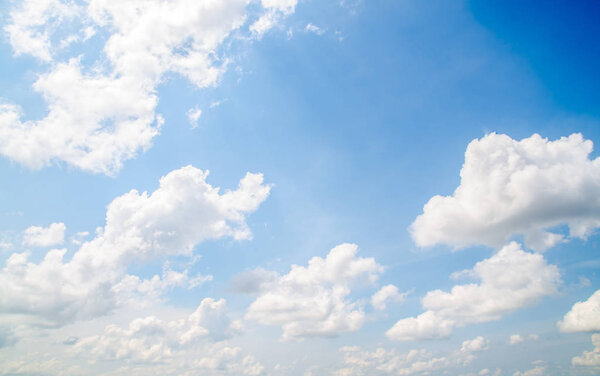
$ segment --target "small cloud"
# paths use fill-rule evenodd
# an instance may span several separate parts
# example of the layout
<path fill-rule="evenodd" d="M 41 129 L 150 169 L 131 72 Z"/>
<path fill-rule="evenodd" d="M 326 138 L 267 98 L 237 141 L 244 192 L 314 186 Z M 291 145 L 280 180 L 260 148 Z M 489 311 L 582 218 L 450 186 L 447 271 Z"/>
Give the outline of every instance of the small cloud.
<path fill-rule="evenodd" d="M 71 242 L 76 245 L 80 245 L 83 243 L 83 239 L 88 236 L 90 235 L 90 233 L 86 231 L 82 231 L 77 233 L 70 238 Z"/>
<path fill-rule="evenodd" d="M 188 118 L 191 126 L 191 130 L 197 128 L 198 124 L 198 120 L 199 120 L 202 114 L 202 110 L 197 107 L 188 110 L 187 113 Z"/>
<path fill-rule="evenodd" d="M 209 106 L 210 109 L 217 107 L 224 103 L 224 102 L 228 100 L 227 99 L 216 101 L 211 102 L 211 104 Z"/>
<path fill-rule="evenodd" d="M 24 232 L 23 244 L 30 246 L 46 247 L 61 244 L 64 242 L 64 233 L 67 227 L 62 223 L 51 223 L 48 227 L 32 226 L 26 229 Z"/>
<path fill-rule="evenodd" d="M 304 30 L 306 32 L 310 32 L 315 34 L 320 35 L 324 34 L 325 31 L 319 27 L 310 23 L 308 24 L 307 24 Z"/>
<path fill-rule="evenodd" d="M 591 281 L 587 278 L 584 276 L 580 276 L 579 279 L 579 285 L 582 287 L 587 287 L 591 286 Z"/>
<path fill-rule="evenodd" d="M 524 342 L 525 339 L 520 335 L 518 334 L 514 334 L 510 336 L 509 340 L 509 344 L 512 345 L 520 344 L 520 343 Z"/>

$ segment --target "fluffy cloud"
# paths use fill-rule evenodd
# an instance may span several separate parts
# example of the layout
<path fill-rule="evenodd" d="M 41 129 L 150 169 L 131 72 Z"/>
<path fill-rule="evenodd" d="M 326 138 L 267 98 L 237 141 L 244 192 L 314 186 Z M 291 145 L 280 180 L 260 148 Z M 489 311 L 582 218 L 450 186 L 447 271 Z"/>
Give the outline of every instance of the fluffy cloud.
<path fill-rule="evenodd" d="M 473 283 L 454 286 L 450 292 L 436 290 L 428 292 L 422 300 L 422 304 L 426 311 L 418 316 L 400 320 L 386 333 L 389 338 L 395 340 L 413 340 L 449 337 L 454 327 L 500 319 L 503 315 L 534 303 L 544 296 L 554 294 L 560 282 L 560 275 L 556 266 L 547 264 L 542 255 L 523 251 L 518 244 L 513 242 L 504 247 L 491 257 L 476 264 L 473 269 L 460 272 L 454 276 L 469 276 L 480 280 L 479 284 Z"/>
<path fill-rule="evenodd" d="M 465 154 L 465 161 L 460 174 L 461 183 L 452 196 L 433 196 L 424 207 L 423 214 L 419 215 L 409 229 L 415 242 L 421 247 L 444 244 L 459 248 L 477 244 L 499 247 L 515 235 L 522 234 L 525 238 L 525 245 L 532 250 L 542 251 L 566 239 L 561 235 L 547 230 L 559 225 L 568 224 L 570 236 L 584 238 L 600 225 L 600 158 L 591 160 L 589 156 L 593 148 L 592 141 L 583 139 L 582 134 L 573 134 L 555 141 L 550 141 L 535 134 L 518 142 L 507 136 L 492 133 L 469 144 Z"/>
<path fill-rule="evenodd" d="M 362 326 L 365 315 L 358 303 L 345 299 L 351 293 L 350 286 L 361 280 L 373 283 L 384 269 L 371 258 L 356 257 L 358 247 L 353 244 L 342 244 L 333 248 L 325 258 L 315 257 L 308 261 L 308 267 L 293 265 L 289 273 L 278 277 L 267 287 L 249 307 L 245 318 L 255 320 L 265 325 L 281 325 L 284 339 L 318 336 L 334 336 L 342 332 L 355 331 Z"/>
<path fill-rule="evenodd" d="M 525 342 L 526 339 L 536 341 L 540 338 L 538 335 L 532 334 L 526 337 L 521 336 L 523 335 L 518 334 L 514 334 L 510 336 L 508 343 L 511 345 L 516 345 Z"/>
<path fill-rule="evenodd" d="M 444 356 L 438 356 L 425 350 L 413 349 L 406 353 L 398 353 L 394 350 L 387 350 L 381 347 L 372 352 L 363 350 L 359 347 L 344 347 L 340 350 L 344 353 L 344 368 L 337 370 L 334 374 L 340 376 L 385 375 L 393 374 L 398 375 L 429 374 L 433 372 L 440 373 L 451 368 L 462 368 L 470 363 L 476 358 L 474 353 L 487 350 L 488 341 L 482 337 L 477 338 L 463 342 L 461 349 L 450 353 Z"/>
<path fill-rule="evenodd" d="M 597 290 L 587 301 L 575 303 L 571 309 L 557 325 L 562 332 L 583 332 L 600 331 L 600 290 Z"/>
<path fill-rule="evenodd" d="M 23 114 L 19 107 L 10 103 L 0 103 L 0 153 L 31 168 L 40 168 L 56 162 L 63 162 L 87 171 L 112 175 L 120 169 L 123 162 L 151 146 L 153 138 L 159 133 L 164 119 L 155 112 L 158 101 L 155 89 L 169 71 L 180 74 L 199 88 L 215 85 L 227 65 L 228 58 L 219 54 L 219 48 L 230 35 L 244 25 L 248 17 L 248 0 L 199 1 L 191 0 L 179 0 L 167 2 L 159 0 L 135 0 L 126 2 L 111 0 L 88 0 L 84 6 L 61 0 L 28 0 L 14 7 L 9 16 L 9 24 L 5 27 L 15 54 L 29 54 L 51 64 L 48 72 L 39 76 L 33 87 L 48 103 L 48 115 L 40 120 L 22 120 Z M 102 29 L 108 34 L 101 56 L 92 68 L 85 68 L 77 54 L 58 61 L 56 55 L 68 55 L 68 46 L 73 43 L 87 41 L 97 29 Z M 277 14 L 285 15 L 294 12 L 296 1 L 265 1 L 263 12 L 266 16 Z M 72 34 L 64 35 L 64 30 L 75 30 Z M 273 25 L 263 26 L 263 32 Z"/>
<path fill-rule="evenodd" d="M 29 246 L 47 247 L 62 244 L 64 241 L 64 233 L 67 227 L 62 223 L 51 223 L 48 227 L 32 226 L 26 229 L 23 234 L 23 244 Z"/>
<path fill-rule="evenodd" d="M 76 356 L 95 363 L 102 362 L 108 365 L 128 365 L 114 371 L 119 374 L 119 369 L 129 369 L 128 374 L 139 375 L 189 374 L 191 372 L 209 375 L 241 375 L 259 375 L 263 373 L 264 368 L 253 356 L 243 355 L 241 348 L 231 346 L 225 341 L 240 331 L 242 325 L 237 321 L 232 321 L 228 316 L 224 299 L 216 300 L 206 297 L 194 312 L 187 317 L 177 320 L 165 321 L 153 316 L 133 320 L 124 328 L 114 325 L 107 326 L 102 334 L 86 337 L 79 340 L 73 346 L 72 353 Z"/>
<path fill-rule="evenodd" d="M 40 263 L 28 262 L 28 253 L 15 253 L 10 256 L 0 274 L 0 314 L 19 314 L 28 315 L 49 324 L 57 325 L 78 318 L 91 317 L 105 313 L 115 307 L 117 292 L 135 290 L 139 292 L 150 291 L 183 283 L 201 283 L 192 277 L 188 278 L 187 273 L 166 273 L 157 281 L 141 281 L 134 276 L 126 276 L 126 269 L 132 260 L 143 261 L 173 255 L 191 255 L 195 245 L 205 240 L 228 237 L 236 239 L 249 239 L 252 235 L 245 222 L 246 215 L 256 210 L 269 194 L 270 187 L 263 184 L 263 177 L 259 174 L 247 174 L 240 182 L 236 190 L 223 192 L 207 183 L 208 172 L 189 166 L 171 172 L 160 179 L 160 187 L 150 194 L 133 190 L 115 199 L 108 205 L 105 225 L 92 240 L 84 242 L 69 261 L 63 261 L 66 249 L 54 249 L 49 251 Z"/>
<path fill-rule="evenodd" d="M 97 360 L 124 360 L 136 362 L 153 363 L 163 362 L 176 356 L 178 352 L 185 350 L 194 345 L 200 340 L 209 338 L 220 341 L 231 337 L 241 327 L 239 322 L 232 322 L 227 315 L 225 299 L 216 301 L 211 298 L 204 298 L 195 312 L 185 319 L 165 322 L 154 316 L 150 316 L 133 320 L 126 329 L 113 325 L 107 326 L 103 334 L 84 338 L 78 341 L 75 346 L 75 351 Z"/>
<path fill-rule="evenodd" d="M 584 351 L 582 355 L 574 357 L 572 360 L 572 364 L 576 366 L 594 367 L 600 369 L 600 333 L 596 333 L 592 335 L 592 343 L 595 348 L 591 351 Z"/>
<path fill-rule="evenodd" d="M 463 352 L 476 352 L 487 351 L 489 348 L 489 340 L 488 340 L 481 336 L 479 336 L 471 340 L 467 340 L 462 343 L 461 350 Z"/>
<path fill-rule="evenodd" d="M 402 302 L 410 292 L 400 293 L 397 287 L 390 284 L 383 287 L 373 295 L 371 299 L 371 303 L 374 308 L 378 310 L 385 310 L 388 301 L 398 302 Z"/>

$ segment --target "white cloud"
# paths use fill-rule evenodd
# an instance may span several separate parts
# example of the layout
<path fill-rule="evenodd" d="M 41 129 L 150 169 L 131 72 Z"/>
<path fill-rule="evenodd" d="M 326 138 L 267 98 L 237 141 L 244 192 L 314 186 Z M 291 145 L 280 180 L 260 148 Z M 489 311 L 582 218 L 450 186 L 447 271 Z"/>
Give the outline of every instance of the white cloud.
<path fill-rule="evenodd" d="M 575 303 L 569 312 L 564 316 L 563 320 L 558 322 L 557 324 L 561 332 L 583 332 L 600 331 L 600 290 L 597 290 L 587 301 Z"/>
<path fill-rule="evenodd" d="M 75 344 L 75 351 L 95 360 L 123 360 L 150 363 L 159 363 L 175 357 L 177 352 L 183 351 L 197 344 L 200 340 L 209 338 L 218 341 L 227 339 L 240 330 L 240 323 L 231 321 L 227 314 L 225 299 L 216 301 L 211 298 L 204 298 L 194 313 L 185 319 L 170 321 L 163 321 L 154 316 L 150 316 L 133 320 L 126 329 L 113 325 L 107 326 L 103 334 L 82 338 Z"/>
<path fill-rule="evenodd" d="M 489 340 L 488 340 L 481 336 L 479 336 L 471 340 L 467 340 L 463 342 L 461 347 L 461 351 L 466 352 L 476 352 L 487 351 L 489 348 Z"/>
<path fill-rule="evenodd" d="M 398 353 L 394 350 L 387 350 L 383 348 L 378 348 L 372 352 L 364 350 L 359 347 L 344 347 L 340 349 L 344 354 L 344 368 L 339 369 L 333 373 L 338 376 L 388 375 L 402 375 L 439 373 L 454 368 L 462 368 L 469 364 L 477 357 L 472 353 L 487 350 L 488 341 L 482 337 L 477 338 L 463 342 L 462 348 L 445 355 L 437 355 L 423 349 L 413 349 L 406 353 Z"/>
<path fill-rule="evenodd" d="M 574 357 L 572 360 L 572 364 L 576 366 L 591 367 L 595 368 L 600 369 L 600 333 L 596 333 L 592 335 L 592 343 L 595 348 L 591 351 L 584 351 L 582 355 Z"/>
<path fill-rule="evenodd" d="M 153 138 L 159 134 L 163 119 L 156 111 L 158 100 L 155 90 L 167 72 L 179 73 L 200 88 L 216 85 L 229 59 L 219 54 L 219 48 L 229 36 L 247 22 L 249 0 L 196 1 L 178 0 L 167 2 L 155 0 L 134 0 L 125 2 L 113 0 L 88 0 L 84 6 L 70 1 L 52 0 L 28 0 L 12 9 L 6 28 L 15 54 L 29 54 L 49 63 L 47 72 L 40 75 L 33 87 L 48 103 L 48 115 L 40 120 L 23 120 L 23 111 L 12 103 L 0 103 L 0 154 L 35 170 L 60 161 L 90 172 L 114 175 L 122 166 L 123 162 L 134 157 L 151 146 Z M 86 42 L 99 28 L 109 34 L 100 57 L 91 67 L 82 66 L 80 56 L 70 56 L 63 60 L 55 60 L 54 51 L 68 49 L 72 43 Z M 262 18 L 275 15 L 279 18 L 294 12 L 296 1 L 265 1 Z M 72 29 L 78 30 L 63 38 L 61 32 Z"/>
<path fill-rule="evenodd" d="M 93 317 L 110 311 L 117 302 L 117 293 L 121 291 L 131 291 L 152 293 L 184 282 L 194 284 L 194 277 L 187 277 L 187 270 L 181 273 L 169 271 L 157 280 L 140 281 L 138 277 L 126 275 L 126 269 L 133 260 L 138 262 L 175 255 L 192 255 L 195 245 L 209 239 L 231 238 L 240 240 L 252 238 L 245 221 L 246 215 L 256 210 L 269 194 L 270 187 L 263 184 L 262 174 L 248 174 L 241 180 L 236 190 L 223 192 L 207 183 L 208 172 L 188 166 L 171 172 L 160 179 L 160 186 L 152 193 L 132 191 L 116 198 L 108 205 L 105 226 L 98 231 L 95 238 L 82 244 L 69 261 L 63 261 L 66 249 L 54 249 L 49 251 L 40 263 L 28 262 L 29 253 L 14 253 L 9 257 L 0 273 L 0 314 L 18 314 L 27 315 L 47 324 L 58 325 L 79 318 Z M 195 283 L 201 283 L 201 276 Z"/>
<path fill-rule="evenodd" d="M 196 128 L 198 125 L 198 121 L 200 118 L 202 114 L 202 110 L 197 107 L 196 107 L 189 109 L 187 113 L 188 119 L 190 123 L 192 129 Z"/>
<path fill-rule="evenodd" d="M 388 301 L 397 302 L 403 302 L 408 294 L 411 292 L 409 291 L 402 293 L 399 292 L 397 287 L 390 284 L 383 287 L 372 296 L 371 301 L 372 306 L 377 310 L 385 310 Z"/>
<path fill-rule="evenodd" d="M 21 6 L 10 11 L 9 16 L 9 23 L 4 27 L 4 31 L 8 34 L 10 42 L 16 55 L 29 54 L 43 61 L 48 62 L 52 60 L 52 55 L 51 34 L 56 33 L 58 24 L 67 21 L 72 21 L 75 17 L 80 16 L 81 8 L 73 3 L 68 4 L 59 0 L 26 0 L 21 3 Z"/>
<path fill-rule="evenodd" d="M 454 327 L 470 324 L 498 320 L 505 314 L 533 304 L 543 297 L 555 293 L 560 281 L 560 275 L 556 266 L 547 264 L 542 255 L 529 253 L 521 250 L 519 245 L 513 242 L 504 247 L 491 257 L 476 264 L 473 269 L 461 272 L 460 275 L 467 275 L 480 280 L 479 284 L 473 283 L 454 286 L 450 293 L 437 290 L 428 292 L 422 300 L 422 304 L 426 311 L 418 316 L 400 320 L 385 334 L 392 340 L 408 340 L 442 338 L 450 335 Z"/>
<path fill-rule="evenodd" d="M 600 225 L 600 179 L 600 158 L 591 160 L 589 156 L 593 148 L 592 141 L 583 139 L 582 134 L 573 134 L 555 141 L 550 141 L 535 134 L 518 142 L 507 136 L 493 133 L 480 139 L 472 141 L 467 148 L 461 174 L 461 183 L 452 196 L 433 196 L 424 207 L 423 214 L 419 215 L 410 227 L 411 236 L 420 247 L 444 244 L 459 248 L 477 244 L 499 247 L 515 235 L 524 234 L 526 247 L 538 251 L 543 251 L 566 239 L 560 234 L 549 232 L 555 226 L 566 224 L 569 228 L 569 236 L 584 238 Z"/>
<path fill-rule="evenodd" d="M 262 6 L 267 9 L 272 9 L 277 10 L 285 14 L 293 13 L 297 4 L 297 0 L 261 0 Z"/>
<path fill-rule="evenodd" d="M 102 363 L 106 366 L 116 368 L 113 374 L 121 374 L 120 370 L 127 370 L 127 374 L 140 375 L 157 374 L 194 374 L 198 373 L 210 375 L 222 374 L 233 375 L 263 375 L 264 367 L 251 355 L 244 355 L 241 348 L 229 345 L 227 340 L 241 331 L 240 321 L 232 321 L 228 315 L 224 299 L 217 300 L 205 298 L 194 312 L 187 317 L 168 321 L 152 316 L 135 319 L 126 327 L 111 325 L 107 326 L 102 334 L 89 336 L 80 339 L 73 345 L 72 354 L 93 363 Z"/>
<path fill-rule="evenodd" d="M 27 246 L 47 247 L 62 244 L 64 241 L 64 235 L 66 228 L 65 223 L 51 223 L 48 227 L 32 226 L 23 231 L 23 244 Z"/>
<path fill-rule="evenodd" d="M 535 341 L 539 340 L 539 336 L 535 334 L 531 334 L 526 337 L 523 336 L 519 334 L 514 334 L 509 337 L 508 343 L 511 345 L 516 345 L 525 342 L 526 340 L 530 340 Z"/>
<path fill-rule="evenodd" d="M 307 32 L 313 33 L 319 35 L 320 35 L 324 34 L 324 30 L 313 24 L 309 23 L 310 24 L 307 24 L 304 30 Z"/>
<path fill-rule="evenodd" d="M 358 330 L 362 326 L 365 315 L 361 307 L 355 302 L 346 299 L 350 292 L 351 285 L 362 280 L 373 284 L 383 269 L 373 258 L 364 258 L 356 257 L 358 247 L 353 244 L 343 244 L 337 246 L 330 251 L 326 258 L 314 257 L 309 261 L 307 267 L 292 265 L 290 272 L 277 278 L 276 282 L 261 292 L 257 299 L 248 308 L 246 319 L 255 320 L 265 325 L 281 325 L 284 339 L 290 339 L 317 336 L 333 336 L 346 332 Z"/>
<path fill-rule="evenodd" d="M 512 375 L 514 376 L 541 376 L 545 374 L 546 368 L 545 366 L 537 366 L 532 369 L 523 372 L 517 371 Z"/>

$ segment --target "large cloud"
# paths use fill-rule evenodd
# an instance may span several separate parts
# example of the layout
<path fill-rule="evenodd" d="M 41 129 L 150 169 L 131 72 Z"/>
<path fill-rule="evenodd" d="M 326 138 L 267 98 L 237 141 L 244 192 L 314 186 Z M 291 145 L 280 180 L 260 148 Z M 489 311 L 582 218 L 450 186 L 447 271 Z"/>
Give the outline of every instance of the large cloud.
<path fill-rule="evenodd" d="M 480 280 L 479 284 L 473 283 L 454 286 L 450 292 L 436 290 L 428 292 L 421 301 L 426 311 L 418 316 L 400 320 L 386 333 L 389 338 L 395 340 L 412 340 L 442 338 L 450 335 L 454 327 L 500 319 L 505 314 L 533 304 L 541 298 L 555 293 L 560 280 L 560 275 L 556 266 L 547 264 L 542 255 L 523 251 L 518 244 L 514 242 L 504 247 L 491 257 L 476 264 L 473 269 L 460 272 L 454 277 L 467 276 Z"/>
<path fill-rule="evenodd" d="M 575 303 L 571 309 L 558 324 L 559 329 L 564 332 L 585 332 L 600 331 L 600 290 L 597 290 L 587 301 Z"/>
<path fill-rule="evenodd" d="M 48 72 L 39 76 L 33 87 L 48 102 L 48 114 L 40 120 L 22 120 L 23 114 L 19 107 L 10 103 L 0 103 L 0 153 L 31 168 L 39 168 L 58 161 L 95 173 L 114 174 L 121 168 L 123 162 L 151 146 L 152 140 L 159 132 L 163 119 L 155 112 L 158 100 L 155 89 L 167 72 L 179 73 L 198 87 L 215 86 L 229 59 L 218 52 L 224 41 L 249 18 L 248 0 L 177 0 L 173 1 L 147 0 L 118 1 L 114 0 L 89 0 L 83 5 L 61 0 L 27 0 L 14 8 L 9 14 L 9 24 L 4 27 L 16 55 L 29 54 L 51 64 Z M 86 68 L 78 54 L 69 54 L 69 45 L 86 42 L 90 37 L 100 41 L 102 36 L 93 37 L 97 29 L 108 35 L 101 56 L 92 68 Z M 295 1 L 266 1 L 262 12 L 266 14 L 293 13 Z M 66 30 L 72 30 L 71 34 L 63 35 Z M 63 59 L 56 58 L 64 55 L 70 55 Z M 274 25 L 273 21 L 264 31 Z"/>
<path fill-rule="evenodd" d="M 275 278 L 263 286 L 259 296 L 249 307 L 245 318 L 255 320 L 266 325 L 281 325 L 284 339 L 318 336 L 334 336 L 340 333 L 357 330 L 362 326 L 365 314 L 357 303 L 346 299 L 350 292 L 351 285 L 361 280 L 373 283 L 384 269 L 371 258 L 356 257 L 358 247 L 353 244 L 342 244 L 333 248 L 325 258 L 315 257 L 308 261 L 308 267 L 293 265 L 289 273 Z"/>
<path fill-rule="evenodd" d="M 240 182 L 237 190 L 222 192 L 206 183 L 207 172 L 188 166 L 171 172 L 160 179 L 160 187 L 150 194 L 133 190 L 113 200 L 107 208 L 105 226 L 97 234 L 95 238 L 82 244 L 69 261 L 63 260 L 66 249 L 54 249 L 49 251 L 40 263 L 28 262 L 29 253 L 15 253 L 10 256 L 0 274 L 0 314 L 23 314 L 54 325 L 78 318 L 92 317 L 106 312 L 115 306 L 116 292 L 136 290 L 140 292 L 166 285 L 177 285 L 183 282 L 201 283 L 188 278 L 186 271 L 173 274 L 168 271 L 157 281 L 141 281 L 134 276 L 126 276 L 126 269 L 132 260 L 141 261 L 173 255 L 190 255 L 195 245 L 205 240 L 228 237 L 236 239 L 248 239 L 252 235 L 245 222 L 246 215 L 256 210 L 269 194 L 270 187 L 263 184 L 263 177 L 259 174 L 247 174 Z"/>
<path fill-rule="evenodd" d="M 542 251 L 564 240 L 563 236 L 547 230 L 562 224 L 568 224 L 570 236 L 584 238 L 600 225 L 600 158 L 591 160 L 589 156 L 593 148 L 592 141 L 583 139 L 582 134 L 573 134 L 555 141 L 550 141 L 535 134 L 518 142 L 507 136 L 493 133 L 469 143 L 465 155 L 465 161 L 460 174 L 461 183 L 452 196 L 433 196 L 411 226 L 410 231 L 415 242 L 421 247 L 444 244 L 459 248 L 477 244 L 499 247 L 515 235 L 524 234 L 526 247 L 538 251 Z"/>

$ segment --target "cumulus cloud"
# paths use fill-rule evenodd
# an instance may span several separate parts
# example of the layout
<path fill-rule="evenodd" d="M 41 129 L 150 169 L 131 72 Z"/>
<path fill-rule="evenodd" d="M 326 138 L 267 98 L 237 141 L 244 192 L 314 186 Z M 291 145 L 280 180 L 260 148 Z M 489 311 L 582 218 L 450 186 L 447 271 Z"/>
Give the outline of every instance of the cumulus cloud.
<path fill-rule="evenodd" d="M 528 339 L 531 340 L 536 341 L 539 339 L 539 335 L 531 334 L 526 337 L 523 336 L 519 334 L 514 334 L 509 337 L 508 343 L 511 345 L 516 345 L 524 342 Z"/>
<path fill-rule="evenodd" d="M 202 110 L 199 107 L 195 107 L 188 110 L 187 115 L 192 129 L 196 128 L 198 126 L 198 122 L 202 114 Z"/>
<path fill-rule="evenodd" d="M 600 225 L 600 159 L 589 159 L 593 146 L 592 140 L 584 140 L 581 134 L 573 134 L 555 141 L 550 141 L 536 134 L 520 141 L 514 140 L 507 136 L 493 133 L 469 143 L 465 155 L 465 161 L 460 173 L 461 183 L 452 196 L 433 196 L 410 227 L 411 234 L 415 242 L 422 247 L 444 244 L 459 248 L 480 244 L 498 248 L 515 235 L 524 235 L 526 247 L 536 251 L 542 251 L 566 240 L 561 234 L 553 233 L 548 229 L 565 224 L 569 226 L 569 237 L 585 238 Z"/>
<path fill-rule="evenodd" d="M 600 331 L 600 290 L 597 290 L 587 301 L 575 303 L 571 309 L 557 325 L 562 332 L 585 332 Z"/>
<path fill-rule="evenodd" d="M 344 367 L 334 372 L 335 375 L 343 376 L 384 375 L 397 374 L 395 375 L 429 374 L 433 372 L 441 372 L 455 368 L 462 368 L 471 363 L 476 357 L 474 353 L 487 350 L 488 341 L 482 337 L 477 338 L 463 342 L 461 349 L 445 355 L 437 355 L 423 349 L 413 349 L 406 353 L 399 353 L 394 350 L 387 350 L 383 348 L 379 348 L 372 352 L 364 350 L 359 347 L 344 347 L 340 349 L 344 356 Z"/>
<path fill-rule="evenodd" d="M 81 5 L 65 0 L 26 0 L 11 9 L 5 29 L 16 55 L 29 54 L 49 63 L 47 72 L 39 76 L 32 88 L 48 103 L 48 114 L 40 120 L 23 120 L 24 113 L 16 104 L 0 102 L 0 153 L 15 161 L 35 169 L 57 162 L 63 162 L 86 171 L 113 175 L 121 168 L 124 161 L 132 158 L 152 145 L 153 138 L 158 135 L 164 120 L 156 111 L 158 100 L 155 90 L 167 72 L 177 73 L 201 88 L 216 85 L 229 60 L 219 52 L 219 48 L 228 37 L 246 23 L 249 16 L 247 8 L 248 0 L 199 1 L 179 0 L 168 2 L 153 0 L 116 1 L 112 0 L 91 0 Z M 108 35 L 102 51 L 102 55 L 92 67 L 83 66 L 80 55 L 59 59 L 54 52 L 68 50 L 69 45 L 89 39 L 99 28 Z M 265 16 L 276 14 L 281 17 L 294 12 L 296 1 L 265 1 L 262 12 Z M 64 30 L 75 29 L 74 34 L 64 36 Z M 274 25 L 263 25 L 263 32 Z"/>
<path fill-rule="evenodd" d="M 64 235 L 66 228 L 65 223 L 51 223 L 48 227 L 32 226 L 23 231 L 23 244 L 27 246 L 47 247 L 62 244 L 64 241 Z"/>
<path fill-rule="evenodd" d="M 224 299 L 216 300 L 205 297 L 194 312 L 185 318 L 167 321 L 151 316 L 135 319 L 126 327 L 111 325 L 107 326 L 102 334 L 82 338 L 73 345 L 72 351 L 74 355 L 95 363 L 103 362 L 107 365 L 135 365 L 130 371 L 135 375 L 156 374 L 187 374 L 192 371 L 204 374 L 261 375 L 265 368 L 252 356 L 243 354 L 241 348 L 230 346 L 226 341 L 241 331 L 241 322 L 230 320 Z"/>
<path fill-rule="evenodd" d="M 400 293 L 397 287 L 390 284 L 383 287 L 372 296 L 371 301 L 372 306 L 377 310 L 385 310 L 388 301 L 397 302 L 402 302 L 411 291 Z"/>
<path fill-rule="evenodd" d="M 426 311 L 418 316 L 399 320 L 386 334 L 391 340 L 412 340 L 442 338 L 450 335 L 454 327 L 470 324 L 498 320 L 504 315 L 520 308 L 534 304 L 542 297 L 554 294 L 560 282 L 560 275 L 557 266 L 547 264 L 542 255 L 523 251 L 518 244 L 513 242 L 504 247 L 491 257 L 476 264 L 473 269 L 460 272 L 460 276 L 469 276 L 481 282 L 454 286 L 450 292 L 436 290 L 428 292 L 422 300 L 422 304 Z"/>
<path fill-rule="evenodd" d="M 138 277 L 126 275 L 127 266 L 134 260 L 138 262 L 174 255 L 191 255 L 195 246 L 202 241 L 210 239 L 231 238 L 240 240 L 251 238 L 251 233 L 245 221 L 246 215 L 256 210 L 269 194 L 270 186 L 264 185 L 262 175 L 249 173 L 241 180 L 236 190 L 222 192 L 206 182 L 208 172 L 188 166 L 171 172 L 160 179 L 160 186 L 152 193 L 133 190 L 115 199 L 108 205 L 105 226 L 98 231 L 95 238 L 83 243 L 70 260 L 64 261 L 66 249 L 51 249 L 40 263 L 29 262 L 29 253 L 14 253 L 9 257 L 0 273 L 0 314 L 20 314 L 32 316 L 49 324 L 58 325 L 77 318 L 93 317 L 108 312 L 115 306 L 117 292 L 134 290 L 141 292 L 177 285 L 183 281 L 193 283 L 195 277 L 188 277 L 186 273 L 166 273 L 158 280 L 140 281 Z"/>
<path fill-rule="evenodd" d="M 520 372 L 522 371 L 517 371 L 512 375 L 515 376 L 543 376 L 546 370 L 546 366 L 537 366 L 533 368 L 526 371 Z"/>
<path fill-rule="evenodd" d="M 333 248 L 325 258 L 313 257 L 306 266 L 292 265 L 290 272 L 277 278 L 267 289 L 263 290 L 247 310 L 246 318 L 267 325 L 281 325 L 284 339 L 293 339 L 317 336 L 333 336 L 346 332 L 358 330 L 362 326 L 365 315 L 358 303 L 347 299 L 352 285 L 362 280 L 373 284 L 383 269 L 373 258 L 356 257 L 358 247 L 353 244 L 342 244 Z"/>
<path fill-rule="evenodd" d="M 219 341 L 227 339 L 241 329 L 241 323 L 231 321 L 227 314 L 225 300 L 221 299 L 217 301 L 211 298 L 204 298 L 194 313 L 185 319 L 165 322 L 154 316 L 150 316 L 133 320 L 126 329 L 113 325 L 107 326 L 103 334 L 82 338 L 75 345 L 75 351 L 91 357 L 95 360 L 127 360 L 140 362 L 157 363 L 176 356 L 176 352 L 184 350 L 196 344 L 199 340 L 208 338 Z"/>
<path fill-rule="evenodd" d="M 489 348 L 489 340 L 488 340 L 481 336 L 479 336 L 471 340 L 467 340 L 463 342 L 461 347 L 461 351 L 466 352 L 476 352 L 487 351 Z"/>
<path fill-rule="evenodd" d="M 600 333 L 596 333 L 592 335 L 592 343 L 594 347 L 593 351 L 584 351 L 582 355 L 574 357 L 572 360 L 572 364 L 575 366 L 592 367 L 596 369 L 600 369 Z"/>

